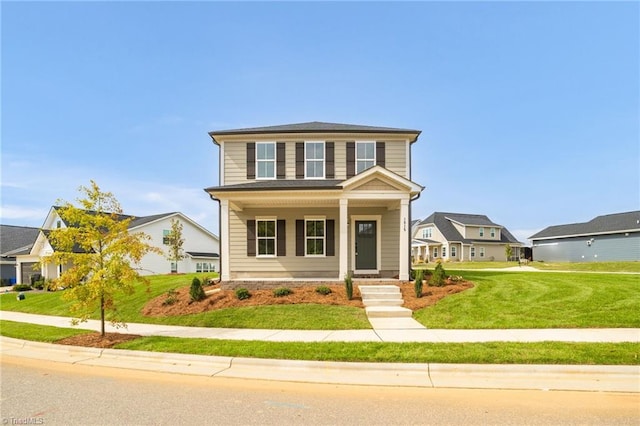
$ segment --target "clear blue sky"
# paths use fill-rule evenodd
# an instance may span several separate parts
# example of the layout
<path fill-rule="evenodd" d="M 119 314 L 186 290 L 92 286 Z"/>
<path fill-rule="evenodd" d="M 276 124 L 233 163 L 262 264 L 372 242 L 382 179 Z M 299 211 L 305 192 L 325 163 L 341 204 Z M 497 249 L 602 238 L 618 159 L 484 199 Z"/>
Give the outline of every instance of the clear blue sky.
<path fill-rule="evenodd" d="M 218 153 L 207 134 L 210 130 L 316 121 L 413 128 L 423 131 L 413 150 L 413 179 L 427 188 L 413 207 L 413 218 L 423 218 L 435 211 L 485 214 L 523 240 L 548 225 L 586 221 L 598 215 L 640 209 L 640 10 L 638 2 L 444 3 L 358 3 L 70 2 L 1 2 L 2 34 L 2 164 L 1 223 L 39 227 L 56 199 L 76 200 L 78 186 L 95 179 L 103 190 L 114 192 L 127 214 L 140 215 L 180 211 L 217 233 L 217 206 L 201 189 L 218 184 Z"/>

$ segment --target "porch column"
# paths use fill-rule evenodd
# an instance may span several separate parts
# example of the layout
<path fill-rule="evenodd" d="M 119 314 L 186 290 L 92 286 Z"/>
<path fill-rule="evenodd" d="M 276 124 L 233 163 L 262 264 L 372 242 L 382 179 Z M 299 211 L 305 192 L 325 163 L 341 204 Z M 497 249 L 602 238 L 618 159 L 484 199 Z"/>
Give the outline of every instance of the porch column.
<path fill-rule="evenodd" d="M 221 280 L 226 281 L 230 280 L 230 263 L 229 259 L 230 255 L 229 248 L 230 244 L 229 239 L 229 200 L 220 200 L 220 258 Z"/>
<path fill-rule="evenodd" d="M 409 230 L 410 226 L 409 219 L 409 199 L 400 199 L 400 226 L 399 269 L 399 280 L 406 281 L 410 279 L 409 270 L 409 257 L 410 241 L 409 236 L 410 232 Z"/>
<path fill-rule="evenodd" d="M 341 280 L 347 275 L 348 271 L 348 221 L 348 199 L 340 199 L 339 203 L 339 275 L 338 279 Z"/>

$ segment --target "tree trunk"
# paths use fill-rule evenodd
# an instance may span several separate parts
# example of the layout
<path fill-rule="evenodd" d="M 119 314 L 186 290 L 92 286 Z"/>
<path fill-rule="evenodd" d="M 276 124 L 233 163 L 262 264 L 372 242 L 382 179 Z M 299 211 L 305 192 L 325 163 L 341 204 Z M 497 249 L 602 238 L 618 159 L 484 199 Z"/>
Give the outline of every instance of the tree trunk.
<path fill-rule="evenodd" d="M 101 325 L 101 336 L 104 337 L 105 335 L 105 318 L 104 299 L 104 295 L 101 295 L 100 304 Z"/>

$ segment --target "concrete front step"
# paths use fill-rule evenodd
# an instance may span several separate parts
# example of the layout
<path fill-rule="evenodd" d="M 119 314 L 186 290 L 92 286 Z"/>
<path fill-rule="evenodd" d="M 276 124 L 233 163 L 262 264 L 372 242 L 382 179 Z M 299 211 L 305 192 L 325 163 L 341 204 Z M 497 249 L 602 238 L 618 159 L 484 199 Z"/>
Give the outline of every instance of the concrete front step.
<path fill-rule="evenodd" d="M 369 318 L 395 318 L 412 317 L 412 311 L 409 309 L 396 306 L 371 306 L 365 308 L 366 313 Z"/>
<path fill-rule="evenodd" d="M 402 306 L 404 302 L 402 298 L 388 299 L 382 299 L 363 298 L 362 300 L 364 305 L 367 307 L 370 306 Z"/>

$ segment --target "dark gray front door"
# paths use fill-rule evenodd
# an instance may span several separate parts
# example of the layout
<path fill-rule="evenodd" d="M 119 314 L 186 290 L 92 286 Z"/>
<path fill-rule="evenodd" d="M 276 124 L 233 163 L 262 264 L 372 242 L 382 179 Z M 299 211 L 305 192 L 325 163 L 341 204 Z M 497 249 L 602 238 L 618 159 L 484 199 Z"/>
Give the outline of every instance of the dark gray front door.
<path fill-rule="evenodd" d="M 356 228 L 355 247 L 356 256 L 355 269 L 360 270 L 377 270 L 377 225 L 376 221 L 356 221 L 355 224 Z"/>

